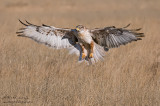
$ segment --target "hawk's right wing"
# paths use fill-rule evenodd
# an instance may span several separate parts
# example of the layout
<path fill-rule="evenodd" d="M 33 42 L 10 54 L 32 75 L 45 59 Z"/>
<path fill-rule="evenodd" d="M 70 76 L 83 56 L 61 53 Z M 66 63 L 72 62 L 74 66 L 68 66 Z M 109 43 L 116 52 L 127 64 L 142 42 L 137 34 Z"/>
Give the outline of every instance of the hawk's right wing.
<path fill-rule="evenodd" d="M 124 28 L 127 28 L 130 24 L 125 27 L 123 28 L 117 28 L 113 26 L 114 27 L 107 27 L 100 29 L 95 29 L 91 30 L 92 37 L 95 42 L 101 46 L 102 46 L 106 48 L 110 48 L 119 47 L 120 45 L 124 45 L 133 41 L 141 40 L 141 37 L 144 37 L 144 34 L 142 33 L 136 32 L 142 29 L 138 28 L 140 29 L 136 29 L 130 30 Z"/>
<path fill-rule="evenodd" d="M 15 32 L 19 35 L 17 36 L 27 37 L 32 39 L 39 43 L 42 43 L 53 48 L 58 48 L 56 49 L 62 48 L 64 48 L 73 47 L 71 46 L 76 44 L 74 43 L 78 40 L 77 39 L 73 33 L 73 29 L 66 29 L 60 28 L 56 28 L 52 26 L 49 26 L 42 24 L 42 26 L 40 26 L 34 25 L 26 21 L 27 24 L 24 23 L 19 20 L 22 24 L 26 26 L 26 28 L 22 28 L 17 32 Z"/>

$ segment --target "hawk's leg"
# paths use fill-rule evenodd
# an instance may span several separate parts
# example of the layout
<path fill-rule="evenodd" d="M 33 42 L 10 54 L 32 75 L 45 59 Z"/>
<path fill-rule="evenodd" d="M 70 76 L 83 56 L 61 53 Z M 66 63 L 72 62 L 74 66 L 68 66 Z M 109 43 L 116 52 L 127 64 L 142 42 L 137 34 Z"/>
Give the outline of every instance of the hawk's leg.
<path fill-rule="evenodd" d="M 80 44 L 80 45 L 82 49 L 82 58 L 83 60 L 86 56 L 84 50 L 85 49 L 83 44 Z"/>
<path fill-rule="evenodd" d="M 90 51 L 89 58 L 93 58 L 93 50 L 94 46 L 94 42 L 93 40 L 90 44 Z"/>

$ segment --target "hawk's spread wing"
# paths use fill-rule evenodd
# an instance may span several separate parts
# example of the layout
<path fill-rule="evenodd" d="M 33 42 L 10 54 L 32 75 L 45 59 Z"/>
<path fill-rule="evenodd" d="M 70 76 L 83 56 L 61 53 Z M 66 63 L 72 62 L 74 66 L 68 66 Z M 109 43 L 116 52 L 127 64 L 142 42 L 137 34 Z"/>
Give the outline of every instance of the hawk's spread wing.
<path fill-rule="evenodd" d="M 26 26 L 26 28 L 21 28 L 18 33 L 17 31 L 18 36 L 27 37 L 32 39 L 38 42 L 38 43 L 42 43 L 53 48 L 58 48 L 56 49 L 63 48 L 67 48 L 72 46 L 73 45 L 74 45 L 76 38 L 74 34 L 73 33 L 72 29 L 68 29 L 56 28 L 52 26 L 48 26 L 43 24 L 44 25 L 40 26 L 34 25 L 26 21 L 28 23 L 26 24 L 20 21 L 22 24 Z"/>
<path fill-rule="evenodd" d="M 139 37 L 143 37 L 144 35 L 145 34 L 141 33 L 136 32 L 142 29 L 139 28 L 139 29 L 128 30 L 124 28 L 127 28 L 130 24 L 125 27 L 123 28 L 117 28 L 113 26 L 111 27 L 107 27 L 100 29 L 95 29 L 91 30 L 93 40 L 98 44 L 107 48 L 110 48 L 119 47 L 120 45 L 124 45 L 130 42 L 140 40 L 142 39 Z"/>

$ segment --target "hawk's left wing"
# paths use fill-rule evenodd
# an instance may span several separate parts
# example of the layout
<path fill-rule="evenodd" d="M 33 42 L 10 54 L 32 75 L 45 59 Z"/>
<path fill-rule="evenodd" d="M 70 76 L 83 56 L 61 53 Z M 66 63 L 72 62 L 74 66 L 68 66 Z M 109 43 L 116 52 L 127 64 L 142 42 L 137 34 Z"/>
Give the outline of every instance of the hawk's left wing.
<path fill-rule="evenodd" d="M 124 28 L 126 28 L 130 25 L 130 24 L 125 27 L 123 28 L 117 28 L 113 26 L 111 27 L 107 27 L 100 29 L 96 29 L 90 30 L 92 37 L 95 42 L 101 46 L 105 47 L 106 48 L 110 48 L 119 47 L 120 45 L 124 45 L 133 41 L 141 40 L 140 36 L 141 37 L 145 36 L 144 35 L 143 33 L 138 33 L 137 31 L 141 30 L 140 28 L 138 29 L 129 30 Z"/>
<path fill-rule="evenodd" d="M 53 48 L 58 48 L 56 49 L 62 48 L 64 48 L 73 47 L 71 46 L 76 44 L 74 43 L 78 40 L 77 39 L 74 34 L 73 29 L 55 28 L 57 27 L 49 26 L 42 24 L 42 26 L 40 26 L 34 25 L 26 21 L 27 24 L 24 23 L 19 20 L 22 24 L 26 26 L 25 28 L 21 28 L 18 32 L 15 32 L 19 35 L 18 36 L 26 37 L 30 38 L 39 43 L 42 43 Z"/>

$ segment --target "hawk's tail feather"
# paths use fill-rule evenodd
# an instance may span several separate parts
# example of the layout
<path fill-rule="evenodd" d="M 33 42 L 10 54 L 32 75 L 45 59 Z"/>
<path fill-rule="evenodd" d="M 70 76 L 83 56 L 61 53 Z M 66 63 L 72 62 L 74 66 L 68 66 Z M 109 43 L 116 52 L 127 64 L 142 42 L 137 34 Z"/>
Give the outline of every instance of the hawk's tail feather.
<path fill-rule="evenodd" d="M 93 58 L 90 58 L 88 62 L 90 63 L 88 64 L 93 64 L 99 61 L 105 60 L 104 59 L 105 53 L 104 48 L 95 43 L 94 52 L 93 54 Z"/>

